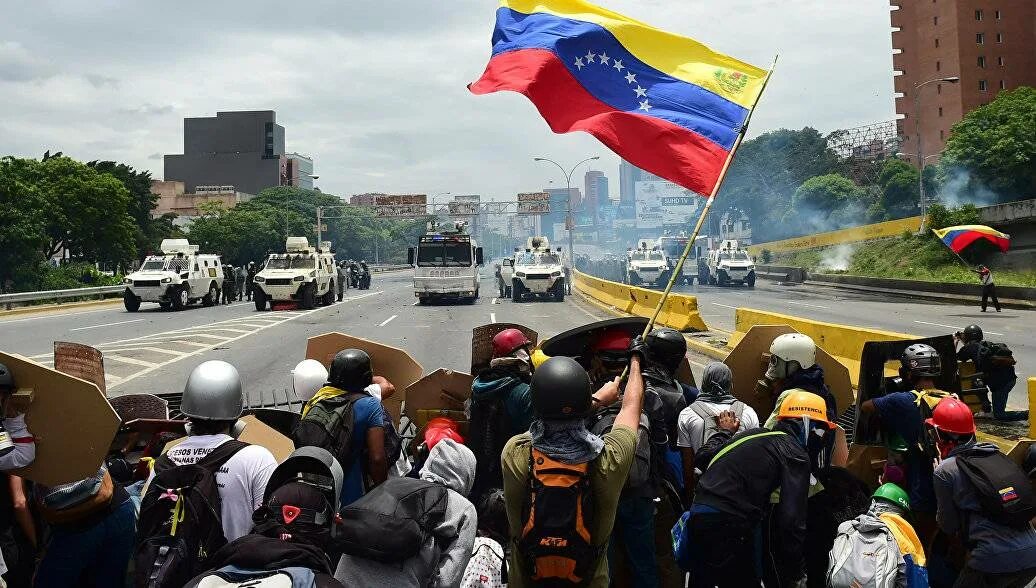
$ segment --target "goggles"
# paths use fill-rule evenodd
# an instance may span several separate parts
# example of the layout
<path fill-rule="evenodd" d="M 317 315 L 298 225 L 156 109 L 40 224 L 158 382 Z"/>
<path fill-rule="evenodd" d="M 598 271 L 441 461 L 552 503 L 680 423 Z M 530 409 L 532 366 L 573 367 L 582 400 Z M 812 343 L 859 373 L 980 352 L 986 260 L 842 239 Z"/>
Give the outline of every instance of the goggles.
<path fill-rule="evenodd" d="M 608 368 L 613 368 L 624 367 L 629 361 L 630 356 L 628 351 L 603 350 L 596 353 L 601 364 Z"/>

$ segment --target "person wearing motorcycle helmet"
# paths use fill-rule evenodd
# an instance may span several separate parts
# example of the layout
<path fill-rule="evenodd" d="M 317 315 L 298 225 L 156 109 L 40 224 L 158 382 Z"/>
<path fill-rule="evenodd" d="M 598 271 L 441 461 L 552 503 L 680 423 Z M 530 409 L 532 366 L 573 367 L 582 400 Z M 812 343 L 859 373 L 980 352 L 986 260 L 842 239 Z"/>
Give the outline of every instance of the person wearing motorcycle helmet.
<path fill-rule="evenodd" d="M 755 530 L 769 512 L 771 534 L 781 540 L 769 542 L 771 553 L 765 553 L 766 567 L 771 567 L 778 586 L 793 585 L 802 577 L 806 531 L 806 511 L 810 482 L 811 455 L 819 451 L 834 425 L 829 419 L 824 399 L 814 393 L 798 390 L 787 395 L 778 409 L 777 421 L 773 429 L 753 428 L 737 433 L 740 423 L 733 411 L 723 411 L 717 418 L 720 428 L 702 447 L 695 458 L 701 472 L 686 525 L 689 536 L 693 586 L 741 586 L 760 585 L 759 572 L 751 562 L 756 560 Z M 771 497 L 779 487 L 779 502 L 771 506 Z"/>
<path fill-rule="evenodd" d="M 216 448 L 235 439 L 243 427 L 238 420 L 242 413 L 244 397 L 241 380 L 237 370 L 229 363 L 217 360 L 202 362 L 189 375 L 181 400 L 180 410 L 188 420 L 187 429 L 188 436 L 155 461 L 154 469 L 194 464 Z M 262 505 L 266 485 L 277 463 L 270 451 L 259 445 L 242 444 L 215 475 L 221 499 L 221 510 L 224 535 L 230 541 L 248 534 L 252 525 L 251 514 Z"/>
<path fill-rule="evenodd" d="M 303 407 L 300 420 L 291 436 L 296 447 L 311 445 L 329 447 L 328 437 L 334 440 L 343 426 L 340 419 L 336 421 L 335 429 L 329 433 L 324 423 L 314 421 L 314 417 L 306 418 L 316 406 L 322 409 L 313 413 L 315 417 L 328 413 L 352 414 L 352 435 L 342 454 L 334 456 L 341 463 L 346 464 L 346 477 L 341 496 L 341 505 L 347 505 L 362 496 L 369 488 L 377 485 L 387 479 L 390 464 L 388 449 L 395 433 L 394 425 L 380 401 L 394 394 L 395 388 L 386 378 L 374 375 L 371 357 L 363 350 L 351 348 L 338 351 L 331 361 L 327 383 L 314 394 Z"/>
<path fill-rule="evenodd" d="M 921 343 L 907 345 L 900 358 L 900 376 L 910 387 L 910 391 L 893 391 L 882 396 L 864 401 L 860 407 L 861 414 L 875 417 L 885 440 L 897 436 L 903 439 L 907 447 L 904 463 L 907 476 L 906 487 L 916 520 L 915 526 L 924 541 L 934 533 L 936 503 L 932 480 L 934 449 L 925 430 L 923 414 L 950 394 L 938 389 L 935 380 L 942 372 L 942 362 L 937 350 L 929 345 Z M 921 406 L 922 401 L 926 406 L 924 410 Z"/>
<path fill-rule="evenodd" d="M 1017 381 L 1017 375 L 1014 364 L 1014 358 L 1010 356 L 998 358 L 993 350 L 1000 348 L 984 340 L 984 333 L 978 325 L 973 324 L 954 334 L 955 341 L 963 344 L 957 352 L 957 361 L 969 361 L 973 363 L 976 372 L 981 372 L 981 380 L 988 388 L 992 398 L 992 402 L 987 398 L 984 386 L 981 390 L 980 395 L 983 412 L 975 416 L 981 418 L 991 417 L 1000 422 L 1011 422 L 1028 421 L 1029 411 L 1008 411 L 1006 407 L 1009 396 Z"/>
<path fill-rule="evenodd" d="M 324 386 L 328 379 L 328 370 L 319 361 L 312 359 L 307 359 L 298 363 L 292 370 L 292 386 L 296 399 L 304 403 L 309 401 L 316 393 L 318 390 Z"/>
<path fill-rule="evenodd" d="M 612 327 L 603 330 L 597 334 L 591 345 L 590 354 L 590 367 L 589 371 L 593 385 L 598 387 L 618 378 L 627 367 L 629 360 L 629 350 L 632 340 L 632 336 L 627 328 Z"/>
<path fill-rule="evenodd" d="M 265 582 L 275 577 L 288 581 L 308 571 L 313 574 L 312 585 L 321 588 L 338 588 L 342 586 L 332 575 L 336 562 L 329 561 L 328 552 L 334 551 L 332 543 L 339 521 L 337 499 L 344 481 L 344 473 L 338 461 L 325 449 L 314 447 L 303 447 L 296 450 L 274 470 L 267 485 L 262 506 L 253 515 L 254 526 L 251 533 L 229 543 L 211 555 L 207 562 L 210 569 L 186 584 L 184 588 L 195 588 L 212 585 L 223 585 L 227 582 Z"/>
<path fill-rule="evenodd" d="M 981 493 L 971 474 L 965 472 L 961 460 L 968 460 L 969 469 L 996 467 L 1001 476 L 1008 476 L 1004 468 L 1017 467 L 992 443 L 977 441 L 973 416 L 969 407 L 955 398 L 944 398 L 935 408 L 926 424 L 934 431 L 941 459 L 934 472 L 934 486 L 938 503 L 937 520 L 939 528 L 949 536 L 958 536 L 969 550 L 964 568 L 960 573 L 955 586 L 1036 586 L 1036 535 L 1028 521 L 1030 512 L 1026 512 L 1024 498 L 1013 487 L 1003 488 L 1004 482 L 993 486 L 992 495 Z M 1016 500 L 1025 520 L 1013 525 L 993 519 L 985 505 L 990 498 L 1006 506 Z M 1019 467 L 1015 479 L 1024 479 L 1025 473 Z"/>
<path fill-rule="evenodd" d="M 501 456 L 504 494 L 511 542 L 514 546 L 508 568 L 510 584 L 517 587 L 535 585 L 530 560 L 523 556 L 523 536 L 537 532 L 537 526 L 545 524 L 540 517 L 526 519 L 524 508 L 532 499 L 530 492 L 531 461 L 534 453 L 564 464 L 586 467 L 593 500 L 593 513 L 584 520 L 589 521 L 589 542 L 595 551 L 586 577 L 588 585 L 603 586 L 608 584 L 609 574 L 606 549 L 614 525 L 618 501 L 636 451 L 636 432 L 640 422 L 644 388 L 641 373 L 642 353 L 634 353 L 629 360 L 629 375 L 621 407 L 611 431 L 602 438 L 587 431 L 585 418 L 594 407 L 609 404 L 618 398 L 618 385 L 612 381 L 593 393 L 590 377 L 577 361 L 569 357 L 552 357 L 542 364 L 531 379 L 532 404 L 535 417 L 529 432 L 513 437 L 506 445 Z M 560 518 L 572 513 L 557 513 Z"/>

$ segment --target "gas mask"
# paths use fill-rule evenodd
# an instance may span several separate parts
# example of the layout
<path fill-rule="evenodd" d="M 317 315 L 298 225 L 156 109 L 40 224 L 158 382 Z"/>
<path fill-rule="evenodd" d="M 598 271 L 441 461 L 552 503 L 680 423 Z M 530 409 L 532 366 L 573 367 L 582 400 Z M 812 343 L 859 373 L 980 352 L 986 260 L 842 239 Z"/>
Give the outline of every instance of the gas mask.
<path fill-rule="evenodd" d="M 766 372 L 764 377 L 770 381 L 786 379 L 801 369 L 797 361 L 787 361 L 774 354 L 771 354 Z"/>

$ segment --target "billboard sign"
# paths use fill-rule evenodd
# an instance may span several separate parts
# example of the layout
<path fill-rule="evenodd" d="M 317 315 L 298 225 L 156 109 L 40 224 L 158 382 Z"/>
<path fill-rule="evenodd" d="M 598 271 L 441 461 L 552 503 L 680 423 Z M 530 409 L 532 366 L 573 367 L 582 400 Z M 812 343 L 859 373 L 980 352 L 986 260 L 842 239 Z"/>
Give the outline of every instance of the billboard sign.
<path fill-rule="evenodd" d="M 449 216 L 475 216 L 479 214 L 480 202 L 480 195 L 459 195 L 454 197 L 453 201 L 448 203 Z"/>
<path fill-rule="evenodd" d="M 539 192 L 537 193 L 521 193 L 517 194 L 517 214 L 546 214 L 550 212 L 549 194 L 545 192 Z"/>
<path fill-rule="evenodd" d="M 636 214 L 637 228 L 661 228 L 665 226 L 682 226 L 688 224 L 699 209 L 704 203 L 704 199 L 695 193 L 671 182 L 665 181 L 637 181 L 635 185 Z"/>
<path fill-rule="evenodd" d="M 375 213 L 377 217 L 418 217 L 427 215 L 427 196 L 423 194 L 417 195 L 379 195 L 375 196 Z"/>

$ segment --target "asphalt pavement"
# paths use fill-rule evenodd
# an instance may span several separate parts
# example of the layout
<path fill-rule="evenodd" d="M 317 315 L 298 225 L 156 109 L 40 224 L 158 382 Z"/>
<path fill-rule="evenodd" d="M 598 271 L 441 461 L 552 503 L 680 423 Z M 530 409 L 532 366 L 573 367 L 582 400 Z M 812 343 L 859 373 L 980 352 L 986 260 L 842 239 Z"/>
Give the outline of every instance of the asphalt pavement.
<path fill-rule="evenodd" d="M 337 330 L 405 349 L 429 372 L 441 367 L 466 371 L 470 363 L 471 328 L 493 322 L 518 322 L 537 330 L 542 338 L 610 315 L 572 295 L 562 303 L 542 301 L 517 304 L 485 295 L 474 304 L 417 306 L 409 271 L 376 275 L 370 291 L 349 290 L 344 302 L 308 311 L 256 311 L 250 302 L 206 308 L 197 306 L 178 312 L 162 311 L 155 305 L 144 305 L 139 313 L 128 313 L 119 305 L 0 318 L 0 348 L 50 365 L 54 341 L 75 341 L 98 347 L 104 353 L 109 394 L 137 392 L 160 393 L 180 391 L 190 370 L 202 361 L 221 358 L 237 366 L 250 393 L 274 394 L 290 388 L 290 369 L 304 357 L 307 337 Z M 760 281 L 755 288 L 700 286 L 680 287 L 685 292 L 697 295 L 702 318 L 716 331 L 732 331 L 736 307 L 750 307 L 818 320 L 928 336 L 952 333 L 975 321 L 984 328 L 988 339 L 1006 342 L 1016 355 L 1020 380 L 1011 398 L 1011 405 L 1025 407 L 1024 377 L 1036 371 L 1036 311 L 1008 310 L 1002 313 L 980 313 L 978 308 L 901 299 L 812 285 L 786 286 Z M 480 288 L 485 294 L 496 291 L 489 276 Z M 691 357 L 697 375 L 708 358 Z"/>

